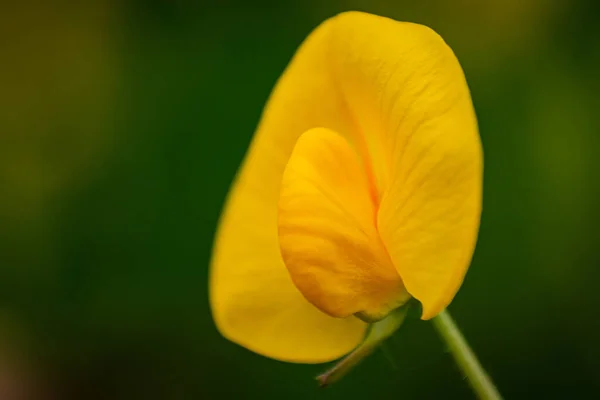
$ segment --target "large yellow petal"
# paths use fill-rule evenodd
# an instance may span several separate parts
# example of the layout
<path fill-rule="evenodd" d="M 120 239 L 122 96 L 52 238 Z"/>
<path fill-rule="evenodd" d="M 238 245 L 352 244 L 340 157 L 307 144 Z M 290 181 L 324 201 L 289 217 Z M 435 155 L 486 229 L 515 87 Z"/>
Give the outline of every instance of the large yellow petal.
<path fill-rule="evenodd" d="M 461 68 L 452 51 L 436 33 L 426 27 L 357 13 L 350 13 L 339 17 L 332 30 L 330 57 L 334 74 L 356 125 L 363 134 L 381 200 L 378 216 L 378 227 L 383 241 L 408 291 L 423 304 L 423 319 L 431 318 L 448 305 L 459 288 L 470 262 L 477 237 L 481 207 L 482 177 L 482 153 L 476 120 L 468 88 Z"/>
<path fill-rule="evenodd" d="M 337 317 L 344 317 L 355 314 L 370 320 L 379 320 L 395 308 L 405 303 L 410 298 L 382 243 L 376 228 L 376 207 L 367 176 L 356 152 L 345 139 L 333 131 L 323 128 L 316 128 L 306 132 L 299 138 L 283 175 L 279 208 L 279 234 L 282 257 L 295 284 L 309 301 L 328 314 Z"/>

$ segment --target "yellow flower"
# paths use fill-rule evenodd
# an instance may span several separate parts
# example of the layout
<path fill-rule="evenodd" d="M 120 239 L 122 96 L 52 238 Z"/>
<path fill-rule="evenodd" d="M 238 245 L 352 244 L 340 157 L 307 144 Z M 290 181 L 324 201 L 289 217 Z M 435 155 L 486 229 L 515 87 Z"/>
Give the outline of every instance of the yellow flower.
<path fill-rule="evenodd" d="M 225 337 L 262 355 L 286 361 L 312 363 L 331 361 L 349 352 L 363 341 L 368 322 L 378 321 L 413 297 L 422 303 L 422 319 L 432 318 L 449 304 L 459 288 L 471 260 L 479 225 L 482 185 L 482 151 L 473 107 L 463 72 L 453 52 L 437 34 L 427 27 L 357 12 L 347 12 L 327 20 L 308 37 L 290 63 L 271 95 L 248 153 L 230 193 L 217 234 L 211 268 L 210 297 L 215 324 Z"/>

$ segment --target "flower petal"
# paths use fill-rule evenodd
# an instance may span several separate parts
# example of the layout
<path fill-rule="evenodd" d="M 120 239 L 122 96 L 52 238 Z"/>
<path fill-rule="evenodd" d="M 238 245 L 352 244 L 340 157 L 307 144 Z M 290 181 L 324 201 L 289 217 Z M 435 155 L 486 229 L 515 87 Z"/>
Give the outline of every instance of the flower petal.
<path fill-rule="evenodd" d="M 475 114 L 463 72 L 453 52 L 437 34 L 427 27 L 356 13 L 338 16 L 332 33 L 331 56 L 334 74 L 339 81 L 342 93 L 359 131 L 364 132 L 364 140 L 381 202 L 378 215 L 378 228 L 382 239 L 408 291 L 423 304 L 423 319 L 431 318 L 448 305 L 459 288 L 471 260 L 478 232 L 481 204 L 483 158 Z"/>
<path fill-rule="evenodd" d="M 409 299 L 399 276 L 383 246 L 376 228 L 376 205 L 373 200 L 367 175 L 359 157 L 345 139 L 333 131 L 323 128 L 316 128 L 306 132 L 299 138 L 283 175 L 279 205 L 279 238 L 283 259 L 295 284 L 310 302 L 328 314 L 337 317 L 345 317 L 356 313 L 370 320 L 379 320 Z"/>
<path fill-rule="evenodd" d="M 382 200 L 378 216 L 379 231 L 393 261 L 409 292 L 423 304 L 423 319 L 434 317 L 449 304 L 460 287 L 474 251 L 479 226 L 481 209 L 482 175 L 481 151 L 478 140 L 468 119 L 457 124 L 464 117 L 470 115 L 465 106 L 458 106 L 446 114 L 445 118 L 435 119 L 421 126 L 403 153 L 402 160 L 397 160 L 398 168 L 391 177 L 390 185 Z"/>

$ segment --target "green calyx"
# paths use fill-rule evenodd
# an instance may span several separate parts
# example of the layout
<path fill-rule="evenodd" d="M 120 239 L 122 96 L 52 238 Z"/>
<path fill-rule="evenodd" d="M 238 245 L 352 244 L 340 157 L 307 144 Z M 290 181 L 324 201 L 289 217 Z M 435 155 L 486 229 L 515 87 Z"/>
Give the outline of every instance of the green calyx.
<path fill-rule="evenodd" d="M 406 317 L 410 306 L 410 302 L 396 309 L 383 319 L 370 324 L 369 328 L 364 340 L 360 345 L 331 368 L 316 378 L 321 387 L 326 387 L 344 377 L 352 368 L 369 355 L 381 344 L 399 329 Z"/>

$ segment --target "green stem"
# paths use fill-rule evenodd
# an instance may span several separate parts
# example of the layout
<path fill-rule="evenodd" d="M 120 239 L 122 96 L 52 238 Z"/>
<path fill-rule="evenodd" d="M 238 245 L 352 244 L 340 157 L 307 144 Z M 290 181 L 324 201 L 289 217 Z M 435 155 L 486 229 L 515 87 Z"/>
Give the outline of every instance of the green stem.
<path fill-rule="evenodd" d="M 491 400 L 501 400 L 502 398 L 492 381 L 485 371 L 452 318 L 445 309 L 433 319 L 433 323 L 442 338 L 446 343 L 456 362 L 462 371 L 466 376 L 472 388 L 480 399 Z"/>

